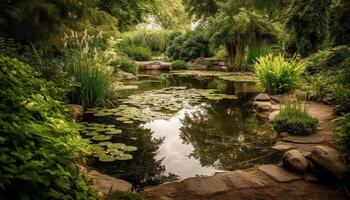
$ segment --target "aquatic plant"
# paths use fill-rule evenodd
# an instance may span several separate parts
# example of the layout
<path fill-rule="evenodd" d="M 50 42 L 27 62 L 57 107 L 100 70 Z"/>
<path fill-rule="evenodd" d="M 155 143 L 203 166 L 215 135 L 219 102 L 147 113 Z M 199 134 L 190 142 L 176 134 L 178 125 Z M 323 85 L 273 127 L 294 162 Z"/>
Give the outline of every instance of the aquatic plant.
<path fill-rule="evenodd" d="M 291 102 L 287 101 L 289 102 L 284 102 L 281 107 L 281 109 L 279 113 L 273 120 L 273 126 L 275 130 L 279 133 L 283 132 L 287 132 L 294 135 L 309 135 L 315 132 L 317 126 L 318 120 L 310 114 L 306 105 L 303 105 L 300 103 Z"/>
<path fill-rule="evenodd" d="M 267 92 L 273 94 L 279 94 L 283 93 L 288 92 L 299 87 L 300 86 L 301 78 L 302 73 L 304 72 L 305 64 L 301 62 L 298 62 L 295 60 L 288 61 L 284 59 L 283 55 L 274 56 L 271 54 L 263 57 L 258 58 L 257 62 L 254 65 L 255 72 L 258 77 L 258 84 Z"/>

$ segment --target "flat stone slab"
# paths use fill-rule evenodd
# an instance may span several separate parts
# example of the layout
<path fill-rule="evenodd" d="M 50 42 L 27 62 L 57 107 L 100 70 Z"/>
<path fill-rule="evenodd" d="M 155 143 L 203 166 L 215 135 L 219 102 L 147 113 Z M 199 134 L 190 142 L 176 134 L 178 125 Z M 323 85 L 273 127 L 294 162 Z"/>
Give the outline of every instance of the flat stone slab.
<path fill-rule="evenodd" d="M 294 148 L 294 146 L 286 144 L 278 144 L 278 143 L 271 148 L 279 151 L 286 151 L 290 150 Z"/>
<path fill-rule="evenodd" d="M 325 142 L 325 139 L 322 138 L 314 135 L 315 136 L 293 136 L 289 135 L 287 136 L 282 138 L 282 141 L 287 142 L 289 142 L 301 144 L 320 144 Z"/>
<path fill-rule="evenodd" d="M 185 179 L 182 183 L 182 188 L 187 191 L 195 194 L 201 196 L 212 195 L 223 192 L 228 191 L 230 188 L 226 185 L 225 181 L 222 177 L 218 176 L 211 176 L 207 177 L 196 177 Z"/>
<path fill-rule="evenodd" d="M 274 180 L 278 182 L 288 182 L 301 179 L 302 178 L 276 165 L 263 165 L 258 168 L 258 169 L 262 171 L 267 175 Z"/>
<path fill-rule="evenodd" d="M 244 188 L 253 188 L 262 187 L 267 185 L 267 183 L 257 177 L 256 177 L 241 170 L 237 170 L 229 173 L 223 173 L 219 175 L 221 176 L 225 176 L 228 181 L 229 181 L 228 184 L 235 188 L 239 189 Z"/>
<path fill-rule="evenodd" d="M 109 191 L 114 191 L 131 192 L 132 190 L 132 185 L 126 181 L 119 179 L 103 174 L 102 174 L 95 170 L 93 170 L 88 173 L 88 174 L 94 177 L 94 183 L 97 189 L 106 194 L 108 194 L 111 192 Z"/>

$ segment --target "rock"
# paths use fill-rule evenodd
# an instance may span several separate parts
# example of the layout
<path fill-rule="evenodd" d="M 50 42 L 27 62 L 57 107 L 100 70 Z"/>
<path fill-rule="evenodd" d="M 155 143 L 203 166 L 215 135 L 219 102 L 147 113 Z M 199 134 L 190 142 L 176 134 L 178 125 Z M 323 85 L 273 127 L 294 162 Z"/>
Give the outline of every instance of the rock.
<path fill-rule="evenodd" d="M 282 141 L 294 143 L 303 144 L 320 144 L 325 142 L 325 139 L 324 139 L 317 135 L 307 136 L 294 136 L 288 135 L 284 137 L 283 136 Z"/>
<path fill-rule="evenodd" d="M 342 180 L 346 174 L 348 170 L 348 168 L 344 163 L 342 160 L 338 151 L 328 146 L 316 146 L 315 148 L 308 157 L 309 160 L 313 162 L 314 167 L 323 172 L 337 179 L 338 180 Z"/>
<path fill-rule="evenodd" d="M 248 173 L 241 170 L 237 170 L 232 172 L 226 173 L 222 173 L 215 176 L 221 176 L 226 178 L 229 182 L 226 181 L 229 186 L 239 189 L 244 188 L 253 188 L 262 187 L 267 185 L 268 184 L 261 179 L 260 179 Z"/>
<path fill-rule="evenodd" d="M 291 146 L 293 145 L 283 144 L 277 144 L 275 145 L 271 148 L 279 151 L 284 151 L 282 152 L 290 150 L 295 147 Z"/>
<path fill-rule="evenodd" d="M 287 171 L 280 167 L 275 165 L 263 165 L 258 168 L 258 169 L 262 171 L 267 175 L 273 179 L 278 182 L 288 182 L 301 179 L 302 178 L 298 176 L 288 171 Z"/>
<path fill-rule="evenodd" d="M 105 194 L 109 194 L 111 192 L 109 191 L 114 191 L 131 192 L 132 190 L 132 185 L 126 181 L 119 179 L 106 175 L 102 174 L 95 170 L 93 170 L 87 173 L 95 178 L 94 183 L 97 189 Z"/>
<path fill-rule="evenodd" d="M 122 70 L 118 69 L 117 73 L 116 74 L 117 79 L 120 80 L 138 80 L 138 79 L 134 74 L 127 72 L 126 72 Z"/>
<path fill-rule="evenodd" d="M 217 176 L 212 176 L 208 177 L 194 177 L 186 179 L 182 182 L 183 186 L 183 189 L 191 193 L 193 193 L 200 196 L 212 195 L 223 192 L 228 191 L 229 189 L 222 178 L 223 177 Z"/>
<path fill-rule="evenodd" d="M 255 97 L 254 101 L 271 101 L 271 98 L 265 93 L 261 93 L 259 94 Z"/>
<path fill-rule="evenodd" d="M 146 187 L 142 192 L 143 195 L 146 196 L 152 197 L 153 196 L 162 196 L 167 197 L 172 196 L 177 193 L 179 192 L 179 187 L 180 189 L 181 183 L 179 182 L 174 182 L 172 183 L 168 183 L 155 186 L 151 187 Z"/>
<path fill-rule="evenodd" d="M 269 116 L 270 112 L 258 112 L 257 114 L 258 118 L 260 118 L 262 120 L 267 120 Z"/>
<path fill-rule="evenodd" d="M 271 112 L 268 118 L 270 119 L 268 120 L 272 122 L 274 118 L 278 115 L 280 111 L 275 111 Z"/>
<path fill-rule="evenodd" d="M 299 151 L 295 150 L 290 150 L 286 152 L 283 157 L 283 166 L 292 171 L 293 171 L 304 174 L 306 173 L 309 165 L 309 162 Z"/>
<path fill-rule="evenodd" d="M 70 110 L 70 114 L 72 118 L 76 120 L 78 122 L 82 120 L 83 119 L 84 111 L 83 107 L 81 105 L 75 104 L 69 104 L 65 106 Z"/>
<path fill-rule="evenodd" d="M 145 61 L 143 62 L 137 62 L 137 66 L 138 65 L 140 70 L 170 70 L 171 63 L 167 62 L 159 61 Z"/>
<path fill-rule="evenodd" d="M 271 102 L 265 102 L 259 101 L 255 101 L 253 104 L 253 108 L 258 112 L 267 112 L 265 111 L 270 112 L 272 110 L 272 106 Z"/>
<path fill-rule="evenodd" d="M 282 137 L 286 137 L 290 135 L 288 132 L 282 132 L 278 134 L 280 135 L 278 136 Z"/>
<path fill-rule="evenodd" d="M 88 173 L 88 171 L 86 167 L 82 165 L 78 164 L 77 165 L 78 169 L 80 173 L 84 174 Z"/>

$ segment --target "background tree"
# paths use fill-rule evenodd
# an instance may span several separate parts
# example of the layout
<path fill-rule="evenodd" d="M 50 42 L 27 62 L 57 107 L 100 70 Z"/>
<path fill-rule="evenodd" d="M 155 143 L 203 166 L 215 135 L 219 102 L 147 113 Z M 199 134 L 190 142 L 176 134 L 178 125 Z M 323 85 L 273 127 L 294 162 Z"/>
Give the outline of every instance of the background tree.
<path fill-rule="evenodd" d="M 183 2 L 187 12 L 197 20 L 202 20 L 214 15 L 219 11 L 219 0 L 183 0 Z"/>
<path fill-rule="evenodd" d="M 292 42 L 294 42 L 301 56 L 304 57 L 316 52 L 321 48 L 325 41 L 328 36 L 329 24 L 330 8 L 332 1 L 330 0 L 311 0 L 307 1 L 301 0 L 294 0 L 288 12 L 288 17 L 285 24 L 288 33 L 290 34 Z"/>
<path fill-rule="evenodd" d="M 115 17 L 117 18 L 118 22 L 117 21 L 118 29 L 121 31 L 125 31 L 129 30 L 139 23 L 145 22 L 147 16 L 152 13 L 155 2 L 154 0 L 143 0 L 139 1 L 131 0 L 100 0 L 99 4 L 98 2 L 98 7 Z"/>
<path fill-rule="evenodd" d="M 186 12 L 181 0 L 155 0 L 155 5 L 153 15 L 155 16 L 156 22 L 160 24 L 164 29 L 180 29 L 182 30 L 189 29 L 191 24 L 190 18 Z"/>

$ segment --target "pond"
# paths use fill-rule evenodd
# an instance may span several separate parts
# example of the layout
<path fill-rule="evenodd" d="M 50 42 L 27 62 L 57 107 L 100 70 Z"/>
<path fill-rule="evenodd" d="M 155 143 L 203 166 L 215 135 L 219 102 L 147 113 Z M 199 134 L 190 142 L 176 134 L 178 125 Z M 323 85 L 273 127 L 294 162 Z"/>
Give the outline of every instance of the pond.
<path fill-rule="evenodd" d="M 251 108 L 252 100 L 258 91 L 254 81 L 241 81 L 235 78 L 222 78 L 222 74 L 216 76 L 176 73 L 166 73 L 155 77 L 143 75 L 138 81 L 131 81 L 126 89 L 118 91 L 119 100 L 113 108 L 95 108 L 87 110 L 85 120 L 82 124 L 81 134 L 94 143 L 95 153 L 94 158 L 90 160 L 90 165 L 105 173 L 132 182 L 136 188 L 164 182 L 179 180 L 189 177 L 204 175 L 211 175 L 218 172 L 251 167 L 257 164 L 276 162 L 280 157 L 271 148 L 275 141 L 273 132 L 270 126 L 257 118 Z"/>

